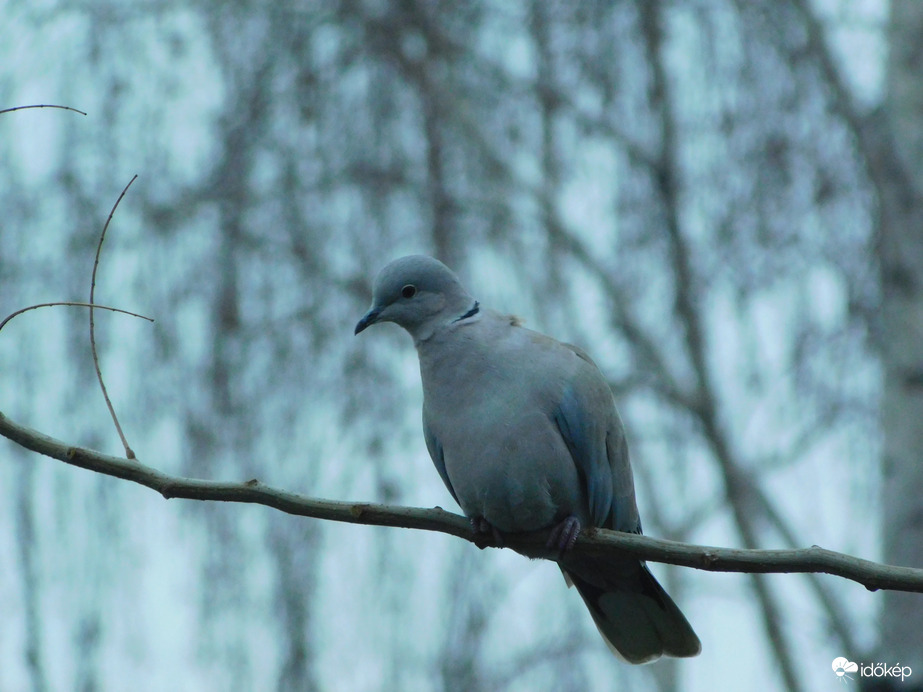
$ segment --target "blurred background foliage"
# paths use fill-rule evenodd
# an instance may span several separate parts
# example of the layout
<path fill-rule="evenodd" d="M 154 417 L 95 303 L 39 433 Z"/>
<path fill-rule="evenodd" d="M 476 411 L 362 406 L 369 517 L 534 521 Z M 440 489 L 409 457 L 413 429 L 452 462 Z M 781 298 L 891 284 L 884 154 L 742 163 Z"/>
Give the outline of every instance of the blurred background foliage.
<path fill-rule="evenodd" d="M 367 340 L 351 337 L 376 271 L 394 256 L 432 253 L 454 268 L 482 304 L 521 315 L 528 325 L 587 348 L 610 380 L 629 430 L 645 532 L 682 541 L 753 548 L 823 546 L 865 557 L 914 564 L 886 536 L 914 507 L 912 470 L 895 481 L 881 461 L 922 466 L 897 452 L 913 448 L 914 409 L 899 397 L 920 394 L 892 373 L 920 360 L 919 184 L 912 164 L 921 126 L 902 114 L 918 102 L 919 61 L 911 50 L 923 26 L 914 2 L 781 0 L 514 0 L 344 0 L 264 3 L 79 0 L 2 0 L 0 106 L 61 102 L 90 115 L 38 109 L 0 115 L 0 314 L 43 300 L 86 299 L 97 237 L 114 199 L 133 173 L 140 174 L 109 228 L 97 285 L 97 301 L 154 316 L 155 326 L 118 315 L 96 315 L 103 373 L 133 449 L 143 461 L 172 474 L 267 483 L 315 496 L 455 508 L 427 457 L 419 427 L 420 391 L 415 353 L 403 332 L 386 328 Z M 553 566 L 412 531 L 322 524 L 252 507 L 166 503 L 154 493 L 0 445 L 0 603 L 0 689 L 155 690 L 697 690 L 751 686 L 795 690 L 831 688 L 833 657 L 923 665 L 921 634 L 889 632 L 887 614 L 921 606 L 827 577 L 704 574 L 655 566 L 704 640 L 699 659 L 631 668 L 614 660 Z M 12 418 L 79 445 L 120 452 L 92 372 L 85 310 L 53 308 L 17 318 L 0 337 L 0 408 Z"/>

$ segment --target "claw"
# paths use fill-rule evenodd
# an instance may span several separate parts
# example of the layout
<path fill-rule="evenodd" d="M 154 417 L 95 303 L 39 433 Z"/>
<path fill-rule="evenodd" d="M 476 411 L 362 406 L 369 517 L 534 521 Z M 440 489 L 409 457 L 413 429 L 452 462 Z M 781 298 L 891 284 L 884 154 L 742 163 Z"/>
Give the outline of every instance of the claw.
<path fill-rule="evenodd" d="M 551 549 L 556 549 L 562 552 L 572 549 L 580 533 L 582 527 L 578 518 L 572 515 L 563 520 L 552 528 L 546 546 Z"/>
<path fill-rule="evenodd" d="M 482 517 L 478 516 L 469 519 L 472 529 L 475 534 L 490 534 L 498 547 L 503 547 L 504 541 L 501 533 L 492 524 Z"/>

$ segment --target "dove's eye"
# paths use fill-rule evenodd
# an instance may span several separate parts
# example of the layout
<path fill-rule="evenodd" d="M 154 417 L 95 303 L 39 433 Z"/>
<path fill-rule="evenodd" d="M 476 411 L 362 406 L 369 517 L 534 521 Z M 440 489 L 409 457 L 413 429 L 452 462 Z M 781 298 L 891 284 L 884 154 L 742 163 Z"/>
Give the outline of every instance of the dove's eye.
<path fill-rule="evenodd" d="M 416 286 L 407 284 L 401 290 L 401 294 L 403 298 L 408 299 L 412 298 L 416 295 L 417 291 Z"/>

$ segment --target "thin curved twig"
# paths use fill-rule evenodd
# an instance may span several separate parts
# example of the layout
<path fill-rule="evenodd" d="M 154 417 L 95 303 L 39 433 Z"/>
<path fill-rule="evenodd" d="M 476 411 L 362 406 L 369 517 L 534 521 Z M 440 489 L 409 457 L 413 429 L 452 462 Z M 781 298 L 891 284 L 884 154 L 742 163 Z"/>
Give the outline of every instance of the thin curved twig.
<path fill-rule="evenodd" d="M 25 307 L 17 310 L 10 314 L 0 322 L 0 330 L 2 330 L 6 324 L 19 315 L 28 311 L 40 308 L 47 307 L 64 306 L 94 308 L 106 310 L 131 316 L 146 320 L 154 323 L 154 319 L 146 316 L 122 309 L 104 305 L 70 301 L 56 301 L 37 304 Z"/>
<path fill-rule="evenodd" d="M 472 534 L 468 519 L 437 507 L 430 509 L 317 499 L 264 485 L 255 479 L 243 483 L 214 481 L 171 476 L 141 463 L 70 445 L 15 422 L 0 413 L 0 435 L 27 449 L 84 469 L 134 482 L 157 491 L 165 498 L 259 504 L 293 515 L 357 524 L 397 527 L 440 532 L 468 540 L 479 547 L 497 547 L 491 538 Z M 647 560 L 718 572 L 765 573 L 824 573 L 852 580 L 872 591 L 881 589 L 923 593 L 923 569 L 886 565 L 813 546 L 807 549 L 777 550 L 733 549 L 687 544 L 628 533 L 597 529 L 582 532 L 573 550 L 578 554 L 610 557 L 625 553 Z M 546 547 L 547 530 L 523 534 L 506 534 L 505 546 L 529 557 L 555 559 Z"/>
<path fill-rule="evenodd" d="M 67 106 L 48 104 L 36 104 L 34 105 L 20 106 L 8 108 L 0 110 L 0 114 L 3 114 L 21 110 L 30 109 L 49 108 L 65 110 L 75 112 L 85 116 L 88 114 L 78 109 Z"/>
<path fill-rule="evenodd" d="M 127 192 L 132 183 L 138 178 L 136 173 L 124 188 L 113 206 L 105 223 L 97 246 L 91 279 L 89 318 L 90 342 L 95 371 L 106 403 L 118 434 L 125 450 L 126 458 L 135 459 L 135 454 L 129 445 L 121 427 L 107 391 L 101 372 L 95 338 L 94 301 L 96 278 L 102 247 L 108 227 L 119 204 Z"/>

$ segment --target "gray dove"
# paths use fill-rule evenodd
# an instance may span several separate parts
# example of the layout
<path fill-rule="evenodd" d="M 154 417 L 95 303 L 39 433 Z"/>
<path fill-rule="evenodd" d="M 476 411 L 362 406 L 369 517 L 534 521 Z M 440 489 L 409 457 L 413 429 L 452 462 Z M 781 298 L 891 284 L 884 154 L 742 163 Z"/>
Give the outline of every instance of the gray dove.
<path fill-rule="evenodd" d="M 445 485 L 478 532 L 490 533 L 502 546 L 503 534 L 551 529 L 549 547 L 558 550 L 558 562 L 568 582 L 577 588 L 608 646 L 629 663 L 648 663 L 663 655 L 685 657 L 698 655 L 702 644 L 681 611 L 641 561 L 628 557 L 581 557 L 570 551 L 583 527 L 599 527 L 641 534 L 625 432 L 607 382 L 590 357 L 578 348 L 522 327 L 517 319 L 481 308 L 448 267 L 430 256 L 414 255 L 392 261 L 375 279 L 372 306 L 355 327 L 356 335 L 377 322 L 393 322 L 410 332 L 418 353 L 423 387 L 423 428 L 427 449 Z"/>

